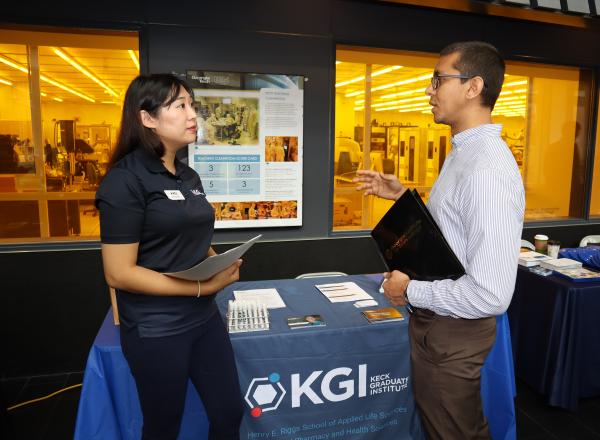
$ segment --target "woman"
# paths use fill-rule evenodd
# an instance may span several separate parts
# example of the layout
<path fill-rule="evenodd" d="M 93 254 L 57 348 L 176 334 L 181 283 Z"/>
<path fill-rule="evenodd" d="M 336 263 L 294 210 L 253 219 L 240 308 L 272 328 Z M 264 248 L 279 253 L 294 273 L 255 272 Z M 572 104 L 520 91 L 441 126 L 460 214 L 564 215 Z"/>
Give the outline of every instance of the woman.
<path fill-rule="evenodd" d="M 206 199 L 200 179 L 192 169 L 175 159 L 176 151 L 195 141 L 197 125 L 191 89 L 177 77 L 166 74 L 138 76 L 128 88 L 125 98 L 119 139 L 111 161 L 111 166 L 95 197 L 100 216 L 103 265 L 107 282 L 117 289 L 122 349 L 135 379 L 144 420 L 141 439 L 176 439 L 179 431 L 189 377 L 200 395 L 210 422 L 209 439 L 239 439 L 239 427 L 243 409 L 233 354 L 226 330 L 215 305 L 214 296 L 219 290 L 238 279 L 241 260 L 208 280 L 200 282 L 177 279 L 162 274 L 186 269 L 215 252 L 210 247 L 214 225 L 214 210 Z"/>

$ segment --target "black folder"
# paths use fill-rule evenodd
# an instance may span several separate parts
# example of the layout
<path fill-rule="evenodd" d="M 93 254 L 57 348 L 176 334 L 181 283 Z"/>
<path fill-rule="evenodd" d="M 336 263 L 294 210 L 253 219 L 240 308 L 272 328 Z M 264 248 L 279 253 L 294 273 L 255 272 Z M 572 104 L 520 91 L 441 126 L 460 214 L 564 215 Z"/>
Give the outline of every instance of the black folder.
<path fill-rule="evenodd" d="M 411 191 L 407 190 L 394 204 L 374 228 L 371 233 L 389 270 L 398 270 L 407 274 L 412 280 L 431 281 L 445 279 L 457 279 L 465 274 L 465 269 L 450 247 L 437 224 L 426 207 L 416 190 Z"/>

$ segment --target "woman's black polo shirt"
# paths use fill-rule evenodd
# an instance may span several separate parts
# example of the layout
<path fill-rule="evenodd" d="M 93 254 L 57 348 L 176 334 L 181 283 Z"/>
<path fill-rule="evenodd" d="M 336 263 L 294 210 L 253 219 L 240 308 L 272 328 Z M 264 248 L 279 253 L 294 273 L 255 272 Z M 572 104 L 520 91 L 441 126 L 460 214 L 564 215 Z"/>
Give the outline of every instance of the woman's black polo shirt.
<path fill-rule="evenodd" d="M 137 262 L 140 266 L 160 272 L 170 272 L 184 270 L 196 264 L 205 258 L 211 243 L 214 227 L 214 210 L 207 200 L 199 177 L 194 170 L 176 160 L 176 175 L 171 174 L 164 166 L 158 157 L 138 148 L 126 156 L 112 167 L 103 180 L 96 194 L 96 205 L 100 212 L 101 242 L 107 244 L 139 243 Z M 141 337 L 157 337 L 168 336 L 184 332 L 203 323 L 217 311 L 213 296 L 194 297 L 184 296 L 156 296 L 117 290 L 117 299 L 121 324 L 124 330 L 137 329 Z M 181 193 L 183 200 L 171 200 L 164 190 L 175 190 Z"/>

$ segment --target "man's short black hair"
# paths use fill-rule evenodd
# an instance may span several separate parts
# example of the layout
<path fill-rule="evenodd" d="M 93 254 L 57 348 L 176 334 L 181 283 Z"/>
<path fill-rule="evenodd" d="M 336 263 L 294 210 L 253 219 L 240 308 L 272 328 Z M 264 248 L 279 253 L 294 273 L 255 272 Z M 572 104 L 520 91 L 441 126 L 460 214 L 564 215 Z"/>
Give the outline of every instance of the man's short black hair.
<path fill-rule="evenodd" d="M 446 47 L 440 52 L 440 56 L 450 55 L 454 53 L 459 53 L 459 58 L 453 67 L 462 74 L 470 77 L 479 76 L 484 80 L 484 87 L 481 93 L 481 104 L 486 107 L 493 108 L 501 90 L 504 78 L 505 68 L 505 64 L 503 59 L 496 48 L 488 43 L 477 41 L 469 41 L 453 43 Z"/>

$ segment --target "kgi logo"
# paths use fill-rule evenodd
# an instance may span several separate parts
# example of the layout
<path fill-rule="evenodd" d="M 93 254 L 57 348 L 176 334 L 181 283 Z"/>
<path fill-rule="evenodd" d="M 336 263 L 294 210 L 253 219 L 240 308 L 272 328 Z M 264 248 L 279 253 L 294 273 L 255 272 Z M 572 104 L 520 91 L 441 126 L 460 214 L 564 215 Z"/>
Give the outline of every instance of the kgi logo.
<path fill-rule="evenodd" d="M 245 399 L 251 409 L 251 415 L 258 418 L 263 412 L 277 409 L 286 393 L 280 382 L 280 375 L 277 373 L 271 373 L 269 377 L 259 378 L 254 378 L 248 388 Z"/>
<path fill-rule="evenodd" d="M 290 374 L 291 400 L 291 408 L 299 408 L 302 404 L 301 397 L 313 404 L 323 404 L 325 400 L 332 402 L 340 402 L 356 396 L 360 398 L 367 396 L 367 364 L 359 364 L 358 371 L 345 367 L 335 368 L 324 373 L 323 370 L 313 371 L 303 378 L 299 373 Z M 269 377 L 255 378 L 251 381 L 244 399 L 250 407 L 252 416 L 259 417 L 263 412 L 277 409 L 286 395 L 286 391 L 280 382 L 280 374 L 272 373 Z"/>

